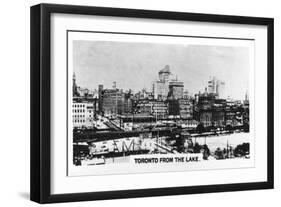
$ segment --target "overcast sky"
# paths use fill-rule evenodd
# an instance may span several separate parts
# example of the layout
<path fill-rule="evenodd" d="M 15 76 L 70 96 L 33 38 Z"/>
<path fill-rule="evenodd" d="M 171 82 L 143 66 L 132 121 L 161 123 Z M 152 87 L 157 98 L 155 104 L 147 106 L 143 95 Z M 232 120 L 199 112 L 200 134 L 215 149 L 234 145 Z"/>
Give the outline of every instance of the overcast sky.
<path fill-rule="evenodd" d="M 94 41 L 74 40 L 73 45 L 73 66 L 76 77 L 76 81 L 79 86 L 93 90 L 98 88 L 98 84 L 103 84 L 105 88 L 111 88 L 113 80 L 117 82 L 117 87 L 123 89 L 131 89 L 136 92 L 144 88 L 150 90 L 152 81 L 157 79 L 158 73 L 165 65 L 169 65 L 172 73 L 178 77 L 178 79 L 184 82 L 184 89 L 193 94 L 199 91 L 203 92 L 210 77 L 215 76 L 226 83 L 225 87 L 227 95 L 232 98 L 241 100 L 244 99 L 245 93 L 249 86 L 249 49 L 245 47 L 206 46 L 202 45 L 157 44 L 151 43 L 138 43 L 122 42 L 100 41 Z"/>

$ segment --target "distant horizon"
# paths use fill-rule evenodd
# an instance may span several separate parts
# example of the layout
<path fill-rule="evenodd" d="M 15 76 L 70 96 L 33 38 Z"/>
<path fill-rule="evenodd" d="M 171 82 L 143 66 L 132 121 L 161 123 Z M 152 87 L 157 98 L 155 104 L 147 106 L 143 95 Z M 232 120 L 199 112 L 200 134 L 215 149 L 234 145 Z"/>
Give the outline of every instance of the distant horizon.
<path fill-rule="evenodd" d="M 118 88 L 125 91 L 130 89 L 135 93 L 145 89 L 151 93 L 152 82 L 158 79 L 158 72 L 166 66 L 164 65 L 169 65 L 171 73 L 181 81 L 184 83 L 184 91 L 188 91 L 190 95 L 197 94 L 199 91 L 203 93 L 208 85 L 209 77 L 215 77 L 220 80 L 225 82 L 225 90 L 226 96 L 236 100 L 244 100 L 245 95 L 249 88 L 249 48 L 245 47 L 216 46 L 204 45 L 190 45 L 145 43 L 102 41 L 73 40 L 73 65 L 77 86 L 91 90 L 97 90 L 100 83 L 106 88 L 111 89 L 115 80 Z"/>

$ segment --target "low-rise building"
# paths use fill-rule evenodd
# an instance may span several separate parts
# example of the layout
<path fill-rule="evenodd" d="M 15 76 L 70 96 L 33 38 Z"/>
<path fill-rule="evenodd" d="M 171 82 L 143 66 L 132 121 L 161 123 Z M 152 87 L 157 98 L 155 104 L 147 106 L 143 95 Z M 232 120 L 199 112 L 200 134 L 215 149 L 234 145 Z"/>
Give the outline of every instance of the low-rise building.
<path fill-rule="evenodd" d="M 167 99 L 168 107 L 168 111 L 169 117 L 173 117 L 176 118 L 177 116 L 177 119 L 180 115 L 179 100 L 169 99 L 168 101 Z"/>
<path fill-rule="evenodd" d="M 74 100 L 72 104 L 72 119 L 73 127 L 81 128 L 85 127 L 88 128 L 93 127 L 94 111 L 94 102 L 91 102 L 83 100 L 78 101 Z"/>
<path fill-rule="evenodd" d="M 100 94 L 100 98 L 99 96 L 100 102 L 100 111 L 106 115 L 110 115 L 128 113 L 132 111 L 132 102 L 130 93 L 125 93 L 121 90 L 117 89 L 104 89 Z"/>
<path fill-rule="evenodd" d="M 219 99 L 211 94 L 204 94 L 198 97 L 198 101 L 194 108 L 194 115 L 196 120 L 200 122 L 205 126 L 225 126 L 229 125 L 234 126 L 242 125 L 246 122 L 248 114 L 247 105 L 241 103 L 241 101 L 226 99 Z"/>
<path fill-rule="evenodd" d="M 167 107 L 167 103 L 163 101 L 152 101 L 152 115 L 156 117 L 156 119 L 160 119 L 164 118 L 163 119 L 167 117 L 168 111 Z"/>
<path fill-rule="evenodd" d="M 192 100 L 186 99 L 180 99 L 179 102 L 179 109 L 180 117 L 183 119 L 189 119 L 193 118 L 193 104 Z"/>
<path fill-rule="evenodd" d="M 155 100 L 143 99 L 145 100 L 139 100 L 136 104 L 137 111 L 140 113 L 145 113 L 153 115 L 157 119 L 163 119 L 167 117 L 168 113 L 167 103 L 165 101 Z"/>

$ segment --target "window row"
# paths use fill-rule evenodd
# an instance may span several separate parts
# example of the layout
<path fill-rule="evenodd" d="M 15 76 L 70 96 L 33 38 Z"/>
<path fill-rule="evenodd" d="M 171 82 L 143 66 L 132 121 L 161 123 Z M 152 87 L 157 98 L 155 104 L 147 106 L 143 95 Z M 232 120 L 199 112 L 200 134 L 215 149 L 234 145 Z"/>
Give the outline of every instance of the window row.
<path fill-rule="evenodd" d="M 80 123 L 78 122 L 82 123 L 85 123 L 85 120 L 74 120 L 75 123 Z"/>
<path fill-rule="evenodd" d="M 85 113 L 85 109 L 76 109 L 78 110 L 74 109 L 71 111 L 74 113 Z M 93 112 L 93 110 L 89 110 L 86 112 L 91 113 Z"/>
<path fill-rule="evenodd" d="M 80 117 L 85 117 L 85 115 L 74 115 L 72 116 L 76 118 L 77 116 L 77 118 Z"/>
<path fill-rule="evenodd" d="M 75 113 L 77 113 L 81 112 L 81 113 L 86 111 L 83 109 L 79 109 L 75 110 L 77 109 L 73 110 L 75 109 L 71 110 Z"/>
<path fill-rule="evenodd" d="M 83 120 L 76 120 L 76 119 L 72 121 L 75 123 L 85 123 L 87 121 Z M 92 120 L 89 120 L 89 122 L 92 122 Z"/>
<path fill-rule="evenodd" d="M 85 106 L 86 105 L 74 104 L 73 107 L 76 108 L 84 108 Z"/>

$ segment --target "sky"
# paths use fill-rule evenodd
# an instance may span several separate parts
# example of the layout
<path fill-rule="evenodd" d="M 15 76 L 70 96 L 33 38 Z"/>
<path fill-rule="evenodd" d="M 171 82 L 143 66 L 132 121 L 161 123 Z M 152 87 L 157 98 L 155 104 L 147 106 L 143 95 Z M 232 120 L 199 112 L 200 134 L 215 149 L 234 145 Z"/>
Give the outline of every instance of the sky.
<path fill-rule="evenodd" d="M 167 44 L 135 42 L 94 41 L 78 40 L 73 40 L 73 67 L 76 77 L 76 82 L 80 87 L 87 88 L 91 90 L 97 89 L 99 84 L 103 84 L 105 88 L 112 88 L 113 81 L 117 81 L 117 88 L 126 90 L 131 89 L 135 92 L 139 91 L 144 88 L 150 91 L 152 82 L 158 78 L 158 71 L 165 67 L 165 65 L 169 65 L 172 74 L 180 80 L 184 82 L 184 90 L 188 90 L 192 94 L 204 91 L 211 76 L 214 76 L 226 83 L 225 87 L 226 95 L 237 100 L 243 100 L 248 89 L 249 85 L 249 69 L 250 65 L 249 58 L 249 49 L 246 47 L 237 47 L 201 45 Z"/>

